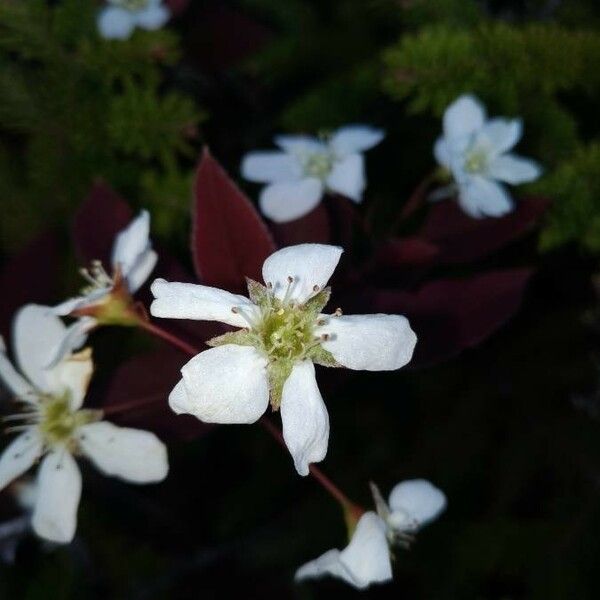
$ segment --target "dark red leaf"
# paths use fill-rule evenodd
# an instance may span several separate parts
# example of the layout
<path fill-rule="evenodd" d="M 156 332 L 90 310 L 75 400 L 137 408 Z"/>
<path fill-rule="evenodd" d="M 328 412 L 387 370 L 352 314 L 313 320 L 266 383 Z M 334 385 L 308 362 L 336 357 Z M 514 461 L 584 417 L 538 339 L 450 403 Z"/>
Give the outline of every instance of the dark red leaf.
<path fill-rule="evenodd" d="M 330 242 L 330 219 L 324 203 L 319 203 L 312 211 L 300 218 L 295 220 L 283 223 L 273 223 L 271 226 L 275 239 L 280 247 L 304 243 L 321 243 L 326 244 Z"/>
<path fill-rule="evenodd" d="M 438 280 L 427 284 L 415 292 L 404 292 L 378 290 L 372 294 L 372 312 L 397 313 L 407 316 L 419 339 L 412 364 L 427 364 L 451 357 L 464 349 L 479 344 L 508 320 L 519 308 L 526 285 L 532 273 L 530 269 L 521 268 L 484 273 L 465 279 L 450 279 Z"/>
<path fill-rule="evenodd" d="M 39 235 L 22 250 L 14 256 L 7 260 L 0 272 L 0 325 L 0 333 L 7 338 L 8 342 L 10 332 L 11 322 L 15 312 L 24 304 L 28 303 L 51 304 L 56 301 L 59 266 L 59 245 L 57 237 L 54 231 L 48 230 Z"/>
<path fill-rule="evenodd" d="M 439 250 L 437 246 L 431 242 L 417 237 L 401 238 L 390 240 L 379 248 L 376 253 L 375 261 L 383 267 L 400 268 L 420 267 L 432 264 L 439 254 Z"/>
<path fill-rule="evenodd" d="M 431 209 L 421 231 L 417 234 L 440 248 L 439 262 L 446 264 L 472 261 L 480 259 L 501 248 L 532 229 L 548 207 L 549 202 L 542 198 L 531 198 L 518 201 L 514 212 L 502 218 L 473 219 L 463 213 L 456 202 L 450 201 L 439 202 Z"/>
<path fill-rule="evenodd" d="M 102 408 L 107 411 L 106 419 L 119 424 L 151 430 L 164 437 L 189 440 L 207 432 L 211 428 L 189 415 L 175 415 L 168 406 L 168 395 L 181 377 L 180 369 L 190 358 L 168 347 L 164 347 L 159 350 L 135 356 L 122 364 L 113 376 L 106 394 Z M 120 407 L 130 407 L 120 412 Z"/>
<path fill-rule="evenodd" d="M 268 230 L 252 204 L 233 182 L 206 148 L 198 169 L 195 187 L 195 204 L 193 214 L 192 253 L 197 276 L 206 284 L 220 287 L 234 291 L 241 291 L 245 289 L 245 276 L 261 281 L 262 262 L 275 250 L 275 245 Z"/>
<path fill-rule="evenodd" d="M 106 265 L 110 264 L 113 243 L 116 235 L 119 231 L 128 225 L 133 215 L 131 208 L 122 198 L 103 181 L 97 181 L 91 191 L 79 208 L 74 218 L 72 233 L 74 244 L 78 259 L 82 264 L 87 264 L 91 261 L 96 259 L 100 260 Z"/>
<path fill-rule="evenodd" d="M 169 7 L 173 16 L 177 16 L 181 13 L 186 10 L 191 0 L 165 0 L 165 4 Z"/>

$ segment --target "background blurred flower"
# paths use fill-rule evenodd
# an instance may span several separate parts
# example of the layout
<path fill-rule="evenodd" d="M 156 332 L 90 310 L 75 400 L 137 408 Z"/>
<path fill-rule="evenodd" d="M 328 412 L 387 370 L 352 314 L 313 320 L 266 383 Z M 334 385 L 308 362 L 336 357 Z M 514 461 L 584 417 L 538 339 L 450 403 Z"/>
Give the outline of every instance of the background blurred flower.
<path fill-rule="evenodd" d="M 109 5 L 103 8 L 98 15 L 98 29 L 101 36 L 107 39 L 116 39 L 123 40 L 129 38 L 136 27 L 148 30 L 154 30 L 162 28 L 170 17 L 170 11 L 162 0 L 107 0 Z"/>

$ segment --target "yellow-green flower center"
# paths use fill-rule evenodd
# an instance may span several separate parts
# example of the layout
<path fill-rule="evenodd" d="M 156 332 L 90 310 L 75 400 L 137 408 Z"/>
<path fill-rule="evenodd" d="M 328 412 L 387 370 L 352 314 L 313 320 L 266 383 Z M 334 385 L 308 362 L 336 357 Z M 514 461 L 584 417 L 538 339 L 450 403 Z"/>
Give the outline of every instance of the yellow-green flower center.
<path fill-rule="evenodd" d="M 467 154 L 465 161 L 464 167 L 465 171 L 475 174 L 484 172 L 486 170 L 488 161 L 487 156 L 485 152 L 481 150 L 474 150 Z"/>
<path fill-rule="evenodd" d="M 98 416 L 96 411 L 88 410 L 82 410 L 72 411 L 71 406 L 70 393 L 66 393 L 58 397 L 45 397 L 40 399 L 40 420 L 38 424 L 38 428 L 44 438 L 47 445 L 51 446 L 68 444 L 72 442 L 75 431 L 82 426 L 97 420 Z"/>
<path fill-rule="evenodd" d="M 303 166 L 304 174 L 309 177 L 314 177 L 323 180 L 329 175 L 332 169 L 334 161 L 333 156 L 328 152 L 318 152 L 307 155 L 303 160 Z"/>

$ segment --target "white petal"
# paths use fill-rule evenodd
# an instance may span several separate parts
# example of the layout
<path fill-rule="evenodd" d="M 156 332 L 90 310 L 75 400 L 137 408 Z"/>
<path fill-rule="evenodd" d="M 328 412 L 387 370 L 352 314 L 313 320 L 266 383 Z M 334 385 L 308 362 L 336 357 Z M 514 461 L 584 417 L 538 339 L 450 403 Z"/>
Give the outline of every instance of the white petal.
<path fill-rule="evenodd" d="M 73 540 L 76 529 L 77 513 L 81 492 L 81 475 L 78 467 L 71 455 L 67 451 L 61 450 L 50 453 L 43 461 L 38 474 L 38 496 L 32 519 L 32 525 L 36 534 L 45 539 L 58 543 L 67 543 Z"/>
<path fill-rule="evenodd" d="M 119 267 L 123 276 L 127 278 L 130 271 L 137 263 L 141 256 L 150 249 L 150 241 L 149 237 L 150 229 L 150 216 L 147 210 L 143 210 L 127 227 L 118 233 L 115 239 L 112 251 L 112 263 L 115 268 Z"/>
<path fill-rule="evenodd" d="M 473 95 L 463 95 L 453 102 L 446 110 L 443 119 L 443 126 L 445 135 L 450 138 L 463 138 L 471 135 L 483 126 L 485 119 L 485 110 L 482 104 Z"/>
<path fill-rule="evenodd" d="M 434 149 L 434 156 L 438 163 L 445 168 L 450 169 L 451 163 L 451 157 L 449 148 L 445 138 L 441 137 L 435 142 Z"/>
<path fill-rule="evenodd" d="M 380 143 L 385 135 L 384 131 L 365 125 L 350 125 L 339 129 L 334 133 L 329 141 L 329 145 L 337 156 L 341 157 L 353 153 L 366 151 Z"/>
<path fill-rule="evenodd" d="M 210 349 L 199 354 L 188 362 L 181 370 L 190 408 L 189 412 L 204 422 L 228 424 L 235 423 L 243 424 L 255 422 L 263 415 L 268 405 L 269 395 L 267 372 L 267 360 L 252 347 L 229 344 Z M 173 390 L 174 398 L 169 401 L 174 404 L 180 399 L 181 389 L 178 384 Z"/>
<path fill-rule="evenodd" d="M 331 550 L 315 560 L 303 565 L 296 573 L 296 580 L 321 577 L 328 574 L 340 578 L 351 585 L 359 589 L 364 589 L 374 583 L 383 583 L 392 579 L 392 573 L 390 555 L 386 535 L 386 526 L 382 519 L 372 511 L 364 514 L 359 521 L 349 544 L 343 551 Z"/>
<path fill-rule="evenodd" d="M 41 455 L 43 444 L 42 440 L 36 429 L 33 427 L 22 433 L 7 446 L 0 457 L 0 490 L 4 489 L 8 484 L 28 470 Z"/>
<path fill-rule="evenodd" d="M 250 181 L 267 183 L 294 180 L 299 179 L 302 175 L 302 168 L 300 162 L 292 156 L 284 152 L 274 151 L 257 151 L 246 154 L 243 159 L 241 167 L 241 173 L 244 178 Z"/>
<path fill-rule="evenodd" d="M 194 409 L 194 405 L 188 396 L 183 379 L 181 379 L 175 386 L 168 397 L 169 407 L 177 414 L 190 414 Z"/>
<path fill-rule="evenodd" d="M 373 315 L 323 316 L 326 322 L 318 332 L 328 334 L 329 340 L 322 342 L 323 348 L 331 353 L 339 364 L 352 369 L 373 371 L 398 369 L 408 363 L 412 357 L 417 338 L 408 321 L 405 317 L 398 315 L 374 314 Z"/>
<path fill-rule="evenodd" d="M 67 333 L 67 328 L 59 318 L 51 312 L 49 307 L 30 304 L 22 308 L 15 317 L 13 328 L 14 347 L 17 362 L 21 370 L 38 389 L 45 392 L 63 392 L 54 387 L 55 380 L 47 367 L 56 356 L 62 346 Z"/>
<path fill-rule="evenodd" d="M 316 382 L 314 364 L 310 361 L 303 361 L 295 366 L 284 385 L 280 410 L 283 428 L 283 436 L 286 444 L 293 458 L 296 469 L 301 476 L 309 475 L 309 463 L 318 462 L 324 459 L 327 451 L 329 434 L 329 419 L 327 411 Z"/>
<path fill-rule="evenodd" d="M 487 175 L 495 179 L 511 184 L 519 184 L 529 182 L 536 179 L 540 176 L 542 171 L 540 166 L 536 161 L 518 156 L 514 154 L 506 154 L 496 157 L 488 167 Z"/>
<path fill-rule="evenodd" d="M 356 202 L 361 202 L 363 192 L 366 186 L 364 159 L 361 154 L 351 154 L 342 160 L 335 163 L 326 181 L 327 188 L 333 191 L 347 197 Z"/>
<path fill-rule="evenodd" d="M 58 393 L 69 392 L 71 410 L 78 410 L 81 406 L 85 397 L 94 368 L 92 358 L 91 349 L 87 348 L 60 361 L 56 365 L 48 370 L 48 376 L 53 390 Z"/>
<path fill-rule="evenodd" d="M 317 244 L 301 244 L 284 248 L 274 253 L 266 259 L 263 265 L 262 273 L 264 282 L 272 285 L 275 295 L 281 299 L 287 295 L 288 299 L 302 303 L 314 295 L 316 286 L 319 290 L 326 286 L 340 259 L 343 249 L 336 246 Z M 289 283 L 289 277 L 293 278 L 293 283 Z"/>
<path fill-rule="evenodd" d="M 136 262 L 131 268 L 126 278 L 129 291 L 131 294 L 135 294 L 146 281 L 155 267 L 158 260 L 158 255 L 154 250 L 149 249 L 138 257 Z"/>
<path fill-rule="evenodd" d="M 274 138 L 275 144 L 285 151 L 297 156 L 315 153 L 327 152 L 327 145 L 315 137 L 303 135 L 279 135 Z"/>
<path fill-rule="evenodd" d="M 148 483 L 161 481 L 168 475 L 168 461 L 166 447 L 153 433 L 137 429 L 118 427 L 106 421 L 101 421 L 81 427 L 78 432 L 79 445 L 84 454 L 106 475 L 113 476 L 135 483 Z"/>
<path fill-rule="evenodd" d="M 170 17 L 170 12 L 166 6 L 159 4 L 151 3 L 144 9 L 136 13 L 135 14 L 135 22 L 140 27 L 147 30 L 156 30 L 161 28 L 166 24 Z"/>
<path fill-rule="evenodd" d="M 117 7 L 106 7 L 98 14 L 97 24 L 100 35 L 106 39 L 115 39 L 124 40 L 129 38 L 135 26 L 134 17 L 130 11 Z"/>
<path fill-rule="evenodd" d="M 459 203 L 462 209 L 473 218 L 492 217 L 501 217 L 512 211 L 513 207 L 513 203 L 508 193 L 503 186 L 493 181 L 480 176 L 474 176 L 469 178 L 466 184 L 460 186 L 459 199 Z"/>
<path fill-rule="evenodd" d="M 0 336 L 0 379 L 14 396 L 21 399 L 27 399 L 33 395 L 33 388 L 16 370 L 6 354 L 6 347 L 2 336 Z"/>
<path fill-rule="evenodd" d="M 47 366 L 49 368 L 56 366 L 63 358 L 84 345 L 87 339 L 89 333 L 97 324 L 97 320 L 93 317 L 86 316 L 76 319 L 72 324 L 67 327 L 65 336 Z"/>
<path fill-rule="evenodd" d="M 501 154 L 511 149 L 518 142 L 522 135 L 523 129 L 522 119 L 494 118 L 485 123 L 485 124 L 477 136 L 475 144 L 482 144 L 489 149 L 495 154 Z"/>
<path fill-rule="evenodd" d="M 389 498 L 389 506 L 392 511 L 401 511 L 407 513 L 413 519 L 417 521 L 419 527 L 423 526 L 437 518 L 446 507 L 447 502 L 445 494 L 439 489 L 426 480 L 420 479 L 414 479 L 401 482 L 394 487 L 391 492 Z"/>
<path fill-rule="evenodd" d="M 150 307 L 151 314 L 156 317 L 199 320 L 208 321 L 216 321 L 239 327 L 249 326 L 244 314 L 251 319 L 255 316 L 256 307 L 249 299 L 243 296 L 233 294 L 217 288 L 195 284 L 168 282 L 163 279 L 157 279 L 152 283 L 151 290 L 155 298 Z M 233 312 L 234 307 L 237 312 Z"/>
<path fill-rule="evenodd" d="M 310 177 L 294 181 L 273 183 L 264 187 L 259 196 L 259 202 L 262 213 L 270 219 L 276 222 L 288 222 L 299 218 L 310 212 L 319 202 L 323 194 L 323 185 L 319 179 Z"/>

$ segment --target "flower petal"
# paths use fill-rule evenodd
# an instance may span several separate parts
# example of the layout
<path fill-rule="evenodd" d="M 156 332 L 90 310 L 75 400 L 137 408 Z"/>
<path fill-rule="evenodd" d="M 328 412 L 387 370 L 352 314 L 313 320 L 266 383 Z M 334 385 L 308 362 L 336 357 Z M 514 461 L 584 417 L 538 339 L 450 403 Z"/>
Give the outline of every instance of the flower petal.
<path fill-rule="evenodd" d="M 438 163 L 445 168 L 450 169 L 451 165 L 451 159 L 450 150 L 447 141 L 442 136 L 436 140 L 434 147 L 434 156 Z"/>
<path fill-rule="evenodd" d="M 149 250 L 151 245 L 149 237 L 150 229 L 150 216 L 147 210 L 143 210 L 127 227 L 117 234 L 113 247 L 112 256 L 112 263 L 115 268 L 119 267 L 123 276 L 127 278 L 129 273 L 141 256 Z"/>
<path fill-rule="evenodd" d="M 368 150 L 381 142 L 385 135 L 384 131 L 367 125 L 350 125 L 338 129 L 332 136 L 329 141 L 330 146 L 338 157 L 342 157 L 352 153 L 361 152 Z"/>
<path fill-rule="evenodd" d="M 43 442 L 36 429 L 32 427 L 15 438 L 5 449 L 0 457 L 0 491 L 15 479 L 27 471 L 41 455 L 43 446 Z"/>
<path fill-rule="evenodd" d="M 321 290 L 326 286 L 336 267 L 343 251 L 341 247 L 319 244 L 301 244 L 284 248 L 270 255 L 263 265 L 263 279 L 266 284 L 272 284 L 275 296 L 282 299 L 287 295 L 288 299 L 300 302 L 304 302 L 315 294 L 316 289 Z M 289 283 L 289 277 L 293 278 L 293 283 Z"/>
<path fill-rule="evenodd" d="M 86 316 L 77 319 L 67 327 L 65 336 L 46 368 L 55 367 L 65 356 L 82 347 L 86 342 L 88 334 L 97 324 L 97 320 L 94 317 Z"/>
<path fill-rule="evenodd" d="M 286 152 L 296 155 L 302 155 L 327 152 L 327 145 L 323 142 L 315 137 L 304 135 L 277 135 L 274 139 L 276 145 Z"/>
<path fill-rule="evenodd" d="M 124 40 L 129 38 L 135 26 L 134 17 L 130 11 L 117 7 L 106 7 L 98 14 L 97 25 L 101 37 L 108 39 L 115 39 Z"/>
<path fill-rule="evenodd" d="M 81 475 L 78 467 L 72 456 L 65 450 L 58 450 L 48 454 L 42 463 L 38 475 L 38 495 L 32 518 L 32 526 L 36 534 L 45 539 L 58 543 L 69 543 L 73 538 L 76 530 L 77 518 L 77 513 L 81 492 Z"/>
<path fill-rule="evenodd" d="M 148 30 L 156 30 L 162 28 L 170 18 L 171 14 L 167 7 L 158 3 L 150 3 L 146 8 L 136 13 L 135 14 L 135 23 L 141 28 Z"/>
<path fill-rule="evenodd" d="M 61 393 L 68 390 L 70 398 L 70 406 L 73 411 L 78 410 L 81 406 L 85 397 L 94 368 L 91 350 L 89 347 L 80 352 L 72 355 L 58 362 L 55 367 L 48 369 L 48 375 L 53 390 Z"/>
<path fill-rule="evenodd" d="M 188 362 L 181 370 L 190 408 L 189 412 L 206 423 L 240 424 L 252 423 L 260 418 L 267 408 L 269 399 L 268 379 L 266 371 L 267 360 L 252 347 L 229 344 L 203 351 Z M 174 390 L 175 397 L 169 401 L 174 404 L 181 400 L 181 389 L 178 384 Z"/>
<path fill-rule="evenodd" d="M 13 327 L 13 343 L 16 359 L 20 369 L 39 390 L 50 393 L 55 392 L 62 393 L 63 389 L 54 388 L 56 381 L 51 372 L 46 368 L 56 356 L 59 348 L 64 347 L 63 341 L 67 334 L 67 328 L 59 318 L 51 312 L 50 307 L 30 304 L 23 307 L 16 315 Z"/>
<path fill-rule="evenodd" d="M 166 447 L 153 433 L 138 429 L 119 427 L 104 420 L 81 427 L 78 432 L 79 445 L 84 454 L 106 475 L 113 476 L 135 483 L 148 483 L 162 481 L 168 474 L 168 461 Z"/>
<path fill-rule="evenodd" d="M 284 385 L 280 410 L 283 427 L 283 436 L 286 444 L 293 458 L 296 469 L 299 474 L 305 476 L 309 474 L 309 464 L 323 460 L 327 452 L 329 433 L 329 419 L 327 411 L 316 382 L 314 364 L 310 361 L 303 361 L 295 366 Z"/>
<path fill-rule="evenodd" d="M 398 369 L 408 363 L 412 357 L 417 338 L 406 318 L 400 315 L 374 314 L 373 315 L 323 316 L 326 321 L 320 332 L 328 334 L 328 340 L 321 343 L 323 348 L 331 353 L 337 362 L 348 368 L 373 371 Z"/>
<path fill-rule="evenodd" d="M 273 183 L 262 189 L 259 198 L 260 209 L 266 217 L 278 223 L 291 221 L 299 218 L 310 212 L 319 202 L 323 194 L 323 186 L 320 180 L 315 178 L 305 178 L 295 181 Z"/>
<path fill-rule="evenodd" d="M 20 399 L 26 400 L 31 397 L 34 391 L 31 385 L 18 373 L 9 359 L 6 352 L 6 347 L 2 336 L 0 336 L 0 380 L 3 382 L 10 392 Z"/>
<path fill-rule="evenodd" d="M 361 517 L 349 544 L 343 551 L 331 550 L 315 560 L 303 565 L 296 573 L 296 580 L 321 577 L 328 574 L 340 578 L 357 589 L 365 589 L 373 583 L 383 583 L 392 579 L 392 573 L 390 555 L 386 535 L 386 526 L 382 519 L 374 512 L 368 511 Z"/>
<path fill-rule="evenodd" d="M 394 487 L 391 492 L 389 498 L 389 506 L 392 511 L 400 511 L 408 514 L 410 518 L 417 521 L 418 527 L 422 527 L 437 518 L 446 507 L 447 503 L 446 497 L 443 492 L 428 481 L 423 479 L 415 479 L 401 482 Z"/>
<path fill-rule="evenodd" d="M 152 283 L 151 290 L 155 298 L 150 307 L 151 314 L 156 317 L 166 318 L 189 319 L 221 322 L 237 327 L 244 327 L 248 325 L 248 321 L 244 315 L 251 319 L 255 316 L 256 307 L 248 298 L 212 287 L 194 284 L 172 282 L 168 282 L 163 279 L 157 279 Z M 233 308 L 240 309 L 234 312 Z"/>
<path fill-rule="evenodd" d="M 518 156 L 514 154 L 505 154 L 497 157 L 492 161 L 488 168 L 487 175 L 495 179 L 511 184 L 519 184 L 529 182 L 535 180 L 541 175 L 542 171 L 541 167 L 536 161 Z"/>
<path fill-rule="evenodd" d="M 363 192 L 366 186 L 366 182 L 364 164 L 364 157 L 360 154 L 350 154 L 342 160 L 335 163 L 326 181 L 327 187 L 331 190 L 349 198 L 356 202 L 361 202 Z"/>
<path fill-rule="evenodd" d="M 491 217 L 500 217 L 512 211 L 514 205 L 510 196 L 503 186 L 493 181 L 480 176 L 474 176 L 469 178 L 465 184 L 460 186 L 459 199 L 459 203 L 462 209 L 469 215 L 474 218 Z"/>
<path fill-rule="evenodd" d="M 478 99 L 471 95 L 463 95 L 453 102 L 446 110 L 443 119 L 443 127 L 445 136 L 452 138 L 462 138 L 471 135 L 483 126 L 485 119 L 485 109 Z"/>
<path fill-rule="evenodd" d="M 482 144 L 490 150 L 495 155 L 501 154 L 511 149 L 521 138 L 523 130 L 523 124 L 521 119 L 508 119 L 499 117 L 491 119 L 483 126 L 476 139 L 475 144 Z"/>
<path fill-rule="evenodd" d="M 302 167 L 298 160 L 292 156 L 284 152 L 276 151 L 255 151 L 245 155 L 242 161 L 241 172 L 242 176 L 249 181 L 270 183 L 275 182 L 295 180 L 299 179 L 302 175 Z"/>
<path fill-rule="evenodd" d="M 139 290 L 149 277 L 155 266 L 158 260 L 158 255 L 154 250 L 150 249 L 139 256 L 137 261 L 131 268 L 127 276 L 127 285 L 130 293 L 134 294 Z"/>

